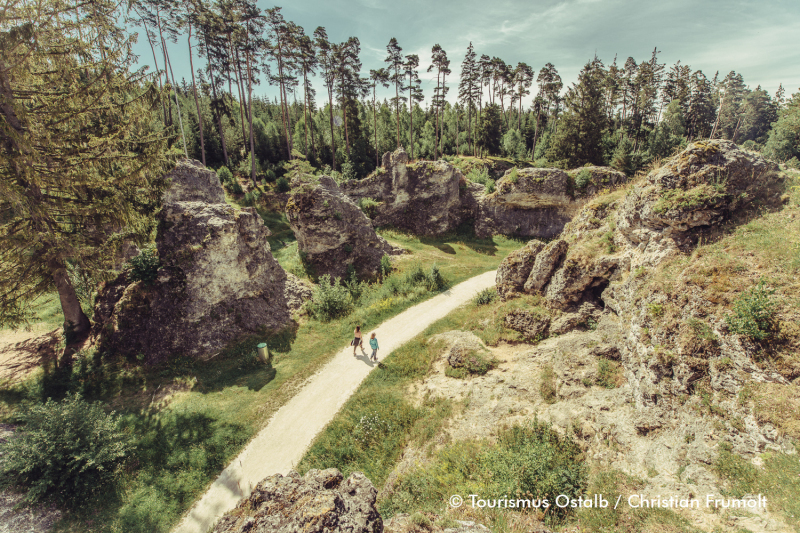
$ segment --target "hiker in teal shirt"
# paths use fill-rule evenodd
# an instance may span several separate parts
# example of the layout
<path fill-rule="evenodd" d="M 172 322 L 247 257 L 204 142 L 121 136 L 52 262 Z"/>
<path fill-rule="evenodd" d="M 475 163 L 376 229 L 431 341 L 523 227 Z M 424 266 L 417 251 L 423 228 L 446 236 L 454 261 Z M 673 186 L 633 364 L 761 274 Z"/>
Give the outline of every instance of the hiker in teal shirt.
<path fill-rule="evenodd" d="M 376 334 L 373 332 L 369 341 L 369 344 L 372 349 L 371 360 L 376 361 L 377 361 L 377 351 L 379 347 L 378 342 L 376 338 Z"/>

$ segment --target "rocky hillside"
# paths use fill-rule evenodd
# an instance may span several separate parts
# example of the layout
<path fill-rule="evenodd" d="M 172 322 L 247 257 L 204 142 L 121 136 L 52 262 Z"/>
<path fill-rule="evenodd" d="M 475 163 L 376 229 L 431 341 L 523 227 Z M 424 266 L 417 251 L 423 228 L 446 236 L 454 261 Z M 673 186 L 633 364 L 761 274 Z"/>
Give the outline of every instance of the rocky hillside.
<path fill-rule="evenodd" d="M 589 199 L 558 237 L 548 242 L 535 240 L 509 255 L 498 270 L 496 301 L 487 295 L 428 330 L 432 335 L 386 363 L 385 377 L 364 389 L 330 432 L 341 440 L 345 428 L 361 432 L 360 417 L 368 413 L 373 427 L 396 422 L 394 410 L 420 410 L 405 442 L 388 432 L 377 440 L 399 442 L 390 474 L 375 466 L 372 451 L 352 442 L 338 444 L 323 435 L 305 461 L 308 468 L 346 448 L 348 459 L 337 467 L 374 472 L 385 521 L 402 531 L 443 530 L 454 520 L 474 520 L 508 531 L 758 531 L 795 531 L 798 524 L 799 468 L 797 460 L 800 360 L 798 261 L 800 242 L 800 193 L 795 180 L 758 155 L 726 141 L 696 142 L 646 175 Z M 573 444 L 581 450 L 570 465 L 585 465 L 579 485 L 583 494 L 611 494 L 625 497 L 618 509 L 575 509 L 544 528 L 545 514 L 441 505 L 449 494 L 486 494 L 545 484 L 547 476 L 531 478 L 513 466 L 527 460 L 534 469 L 530 441 L 512 439 L 514 425 L 538 431 L 550 445 L 547 457 L 564 456 Z M 693 508 L 636 509 L 626 499 L 635 498 L 696 500 L 702 504 Z M 748 510 L 706 504 L 707 496 L 743 501 Z M 548 422 L 563 442 L 535 425 Z M 379 393 L 395 382 L 383 409 Z M 422 377 L 400 378 L 415 364 Z M 373 409 L 356 406 L 368 400 Z M 768 504 L 757 505 L 761 494 Z"/>

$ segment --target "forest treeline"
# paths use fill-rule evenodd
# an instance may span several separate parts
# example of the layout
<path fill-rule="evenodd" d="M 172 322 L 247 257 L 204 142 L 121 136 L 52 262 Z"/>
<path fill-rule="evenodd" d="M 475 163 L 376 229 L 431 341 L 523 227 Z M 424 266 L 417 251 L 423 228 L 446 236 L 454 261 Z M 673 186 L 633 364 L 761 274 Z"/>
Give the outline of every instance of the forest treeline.
<path fill-rule="evenodd" d="M 696 138 L 723 137 L 797 167 L 800 154 L 800 91 L 787 99 L 782 87 L 772 96 L 758 86 L 752 90 L 736 72 L 711 77 L 679 62 L 669 67 L 661 62 L 656 48 L 648 59 L 604 62 L 594 56 L 568 88 L 554 65 L 536 57 L 515 65 L 477 52 L 471 43 L 466 50 L 449 50 L 432 43 L 428 72 L 436 82 L 431 91 L 423 92 L 419 67 L 428 60 L 403 52 L 402 43 L 389 37 L 383 64 L 363 65 L 358 37 L 332 42 L 323 26 L 309 31 L 284 18 L 280 6 L 262 11 L 253 0 L 184 1 L 150 0 L 79 2 L 75 0 L 0 0 L 0 324 L 17 326 L 30 317 L 30 302 L 56 288 L 64 311 L 67 336 L 87 334 L 91 323 L 82 311 L 76 289 L 80 276 L 98 279 L 110 271 L 123 243 L 148 241 L 164 183 L 164 174 L 177 157 L 193 157 L 226 175 L 231 172 L 261 188 L 298 164 L 341 179 L 363 178 L 379 164 L 382 153 L 403 146 L 414 159 L 472 155 L 502 155 L 537 166 L 573 167 L 590 164 L 610 165 L 629 174 Z M 149 42 L 154 68 L 137 68 L 133 45 L 137 40 Z M 188 54 L 191 77 L 176 81 L 171 54 Z M 257 85 L 272 84 L 279 94 L 270 99 L 255 95 Z M 394 96 L 379 101 L 378 89 Z"/>
<path fill-rule="evenodd" d="M 443 155 L 501 155 L 549 166 L 574 167 L 588 163 L 612 166 L 630 174 L 656 158 L 664 157 L 694 138 L 726 138 L 783 161 L 798 157 L 798 94 L 787 100 L 783 86 L 772 96 L 759 86 L 752 90 L 738 72 L 709 76 L 679 61 L 670 67 L 659 61 L 659 50 L 639 62 L 632 57 L 606 65 L 598 56 L 589 60 L 567 90 L 556 67 L 548 62 L 537 71 L 526 63 L 510 64 L 497 57 L 479 56 L 471 43 L 452 60 L 439 44 L 432 45 L 429 72 L 435 74 L 435 86 L 426 95 L 420 85 L 420 58 L 414 54 L 405 55 L 397 39 L 389 39 L 383 65 L 362 66 L 360 40 L 355 36 L 338 43 L 330 40 L 323 26 L 311 32 L 284 18 L 279 7 L 262 11 L 249 0 L 176 3 L 141 0 L 133 4 L 131 13 L 150 43 L 154 64 L 170 64 L 169 48 L 187 47 L 193 71 L 191 79 L 171 80 L 169 67 L 155 73 L 158 86 L 175 88 L 162 110 L 165 125 L 183 132 L 187 154 L 215 168 L 223 166 L 251 176 L 254 182 L 281 172 L 282 162 L 301 156 L 314 166 L 340 172 L 347 178 L 363 177 L 375 168 L 382 153 L 402 146 L 415 158 L 435 159 Z M 253 86 L 263 83 L 275 85 L 279 96 L 270 99 L 253 96 Z M 381 101 L 376 99 L 378 88 L 388 88 L 395 96 Z M 451 62 L 460 60 L 460 76 L 452 76 Z M 319 88 L 311 81 L 318 76 L 323 82 Z"/>

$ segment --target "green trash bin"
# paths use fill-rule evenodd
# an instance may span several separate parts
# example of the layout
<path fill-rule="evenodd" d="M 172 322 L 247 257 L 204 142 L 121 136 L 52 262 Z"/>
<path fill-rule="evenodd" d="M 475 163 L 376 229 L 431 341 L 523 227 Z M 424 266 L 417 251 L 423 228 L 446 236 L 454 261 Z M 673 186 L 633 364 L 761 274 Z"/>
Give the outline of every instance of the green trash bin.
<path fill-rule="evenodd" d="M 263 362 L 268 363 L 269 361 L 269 351 L 266 343 L 261 343 L 257 345 L 258 356 Z"/>

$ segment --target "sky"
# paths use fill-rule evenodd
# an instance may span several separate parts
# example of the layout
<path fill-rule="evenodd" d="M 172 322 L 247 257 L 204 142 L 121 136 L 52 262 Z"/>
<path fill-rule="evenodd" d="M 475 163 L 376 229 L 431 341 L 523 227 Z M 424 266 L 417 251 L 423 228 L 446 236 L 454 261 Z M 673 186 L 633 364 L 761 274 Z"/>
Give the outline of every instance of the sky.
<path fill-rule="evenodd" d="M 473 43 L 477 55 L 497 56 L 512 66 L 523 61 L 538 71 L 547 62 L 553 63 L 567 86 L 576 80 L 581 67 L 596 54 L 608 67 L 616 55 L 619 66 L 630 56 L 639 63 L 649 59 L 655 47 L 659 50 L 659 60 L 669 67 L 677 61 L 703 71 L 710 80 L 718 70 L 721 77 L 733 70 L 743 75 L 745 83 L 753 88 L 759 85 L 773 95 L 781 82 L 788 96 L 800 89 L 800 0 L 395 0 L 293 0 L 284 4 L 282 11 L 285 18 L 302 26 L 309 35 L 319 26 L 326 27 L 330 40 L 340 42 L 354 35 L 361 41 L 362 76 L 368 76 L 369 70 L 385 66 L 386 46 L 391 37 L 396 37 L 405 54 L 419 54 L 422 87 L 428 103 L 436 83 L 435 71 L 427 74 L 432 45 L 438 43 L 445 49 L 451 62 L 450 91 L 447 99 L 454 101 L 457 91 L 458 73 L 469 43 Z M 176 79 L 192 81 L 185 35 L 175 44 L 168 44 Z M 152 65 L 152 54 L 143 31 L 135 48 L 141 65 Z M 277 96 L 277 89 L 263 81 L 253 92 L 271 97 Z M 316 79 L 317 102 L 323 104 L 325 89 Z M 393 96 L 393 89 L 378 92 L 378 98 Z M 266 10 L 276 4 L 259 0 L 259 7 Z M 194 52 L 195 69 L 205 64 Z M 536 87 L 523 104 L 530 106 Z"/>

